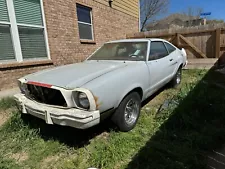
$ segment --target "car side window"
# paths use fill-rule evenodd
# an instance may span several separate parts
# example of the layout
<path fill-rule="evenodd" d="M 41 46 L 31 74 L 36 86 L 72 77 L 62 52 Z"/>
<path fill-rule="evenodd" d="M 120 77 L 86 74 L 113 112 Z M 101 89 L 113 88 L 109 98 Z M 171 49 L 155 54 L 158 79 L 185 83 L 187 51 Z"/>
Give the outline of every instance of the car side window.
<path fill-rule="evenodd" d="M 173 52 L 177 49 L 168 43 L 166 42 L 165 42 L 164 43 L 166 47 L 170 54 L 171 53 Z"/>
<path fill-rule="evenodd" d="M 169 54 L 163 42 L 159 41 L 155 41 L 151 42 L 150 50 L 149 59 L 150 60 L 155 60 L 160 59 L 168 55 Z"/>

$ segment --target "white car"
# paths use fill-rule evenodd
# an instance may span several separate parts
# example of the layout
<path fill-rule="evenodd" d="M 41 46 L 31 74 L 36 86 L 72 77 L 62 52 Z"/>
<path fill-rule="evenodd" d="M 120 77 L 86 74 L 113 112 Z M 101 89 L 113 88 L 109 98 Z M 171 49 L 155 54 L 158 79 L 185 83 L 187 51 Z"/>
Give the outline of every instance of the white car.
<path fill-rule="evenodd" d="M 22 113 L 29 114 L 45 120 L 47 124 L 56 124 L 64 126 L 69 126 L 81 129 L 85 129 L 98 124 L 107 117 L 111 118 L 121 131 L 128 131 L 134 128 L 140 115 L 141 103 L 155 92 L 168 83 L 177 86 L 181 81 L 181 74 L 182 68 L 187 64 L 186 54 L 185 50 L 181 50 L 165 40 L 159 39 L 132 39 L 128 40 L 119 40 L 106 43 L 89 57 L 88 59 L 81 63 L 72 64 L 45 70 L 29 75 L 19 79 L 19 86 L 21 90 L 20 94 L 14 95 L 21 109 Z"/>

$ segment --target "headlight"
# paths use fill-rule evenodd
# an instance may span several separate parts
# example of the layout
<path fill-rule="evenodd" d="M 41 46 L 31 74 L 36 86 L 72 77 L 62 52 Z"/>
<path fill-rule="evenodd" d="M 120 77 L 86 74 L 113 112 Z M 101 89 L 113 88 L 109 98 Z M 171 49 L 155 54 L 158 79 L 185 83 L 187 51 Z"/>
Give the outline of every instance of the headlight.
<path fill-rule="evenodd" d="M 88 109 L 90 108 L 90 103 L 86 94 L 82 92 L 76 92 L 76 96 L 75 99 L 77 106 L 81 108 Z"/>
<path fill-rule="evenodd" d="M 18 80 L 18 85 L 20 89 L 21 93 L 25 94 L 27 90 L 27 85 L 26 84 L 19 81 Z"/>

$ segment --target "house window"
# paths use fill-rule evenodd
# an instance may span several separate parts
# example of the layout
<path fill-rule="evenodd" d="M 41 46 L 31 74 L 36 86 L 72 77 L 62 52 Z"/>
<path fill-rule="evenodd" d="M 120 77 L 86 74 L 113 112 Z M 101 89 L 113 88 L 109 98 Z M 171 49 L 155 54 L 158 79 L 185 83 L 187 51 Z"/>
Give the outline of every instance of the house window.
<path fill-rule="evenodd" d="M 43 19 L 42 0 L 0 0 L 0 52 L 1 50 L 0 57 L 0 61 L 15 60 L 20 62 L 29 59 L 47 59 L 49 55 L 47 41 L 46 31 Z"/>
<path fill-rule="evenodd" d="M 12 42 L 11 31 L 11 22 L 10 24 L 9 19 L 7 7 L 6 0 L 1 0 L 0 3 L 0 52 L 0 63 L 3 60 L 14 60 L 15 58 L 15 56 Z"/>
<path fill-rule="evenodd" d="M 81 5 L 78 4 L 76 5 L 77 9 L 78 25 L 79 29 L 79 33 L 80 39 L 85 40 L 91 40 L 95 39 L 93 37 L 93 32 L 92 15 L 92 9 L 88 7 Z"/>

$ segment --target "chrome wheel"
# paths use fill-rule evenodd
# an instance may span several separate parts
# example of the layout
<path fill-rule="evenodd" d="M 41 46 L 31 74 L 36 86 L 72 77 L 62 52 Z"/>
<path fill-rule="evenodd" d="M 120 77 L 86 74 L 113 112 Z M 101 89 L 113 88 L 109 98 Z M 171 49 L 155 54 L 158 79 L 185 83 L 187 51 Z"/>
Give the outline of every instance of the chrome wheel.
<path fill-rule="evenodd" d="M 181 80 L 181 73 L 180 69 L 177 73 L 176 78 L 176 83 L 179 84 L 180 84 Z"/>
<path fill-rule="evenodd" d="M 125 118 L 125 122 L 129 125 L 131 125 L 135 123 L 138 117 L 139 111 L 139 105 L 135 100 L 131 99 L 127 102 L 125 109 L 125 113 L 124 114 Z"/>
<path fill-rule="evenodd" d="M 123 99 L 113 115 L 112 116 L 112 121 L 119 127 L 120 131 L 127 132 L 133 129 L 135 126 L 138 120 L 140 114 L 141 104 L 141 98 L 138 92 L 132 92 L 129 94 Z"/>

